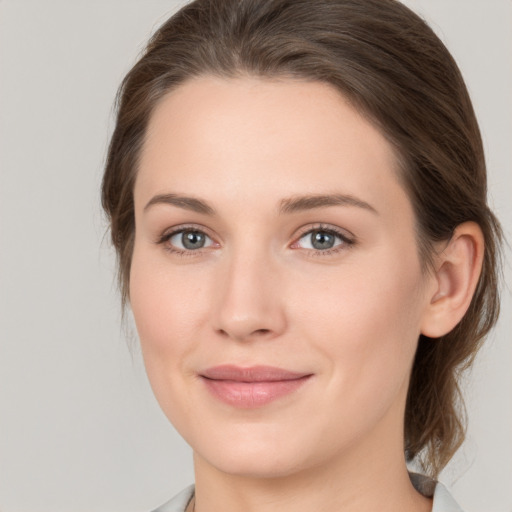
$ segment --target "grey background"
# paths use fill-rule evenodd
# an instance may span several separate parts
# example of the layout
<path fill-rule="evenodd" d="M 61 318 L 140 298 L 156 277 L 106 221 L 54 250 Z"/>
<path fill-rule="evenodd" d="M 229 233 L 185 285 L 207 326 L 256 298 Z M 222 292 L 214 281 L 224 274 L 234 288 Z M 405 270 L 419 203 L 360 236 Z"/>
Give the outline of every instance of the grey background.
<path fill-rule="evenodd" d="M 0 509 L 4 512 L 117 511 L 144 511 L 158 505 L 193 480 L 190 452 L 159 410 L 147 384 L 135 339 L 131 356 L 126 335 L 120 326 L 120 313 L 113 275 L 114 264 L 99 206 L 99 188 L 108 137 L 113 125 L 111 109 L 116 88 L 150 35 L 178 3 L 160 0 L 132 1 L 0 0 Z M 491 201 L 512 241 L 512 181 L 511 177 L 512 107 L 512 2 L 508 0 L 411 0 L 406 3 L 424 15 L 451 50 L 465 75 L 481 125 L 488 157 Z M 512 398 L 511 292 L 505 289 L 501 322 L 481 355 L 465 387 L 470 420 L 468 440 L 442 476 L 467 512 L 512 512 Z M 510 262 L 505 270 L 509 284 L 511 279 Z"/>

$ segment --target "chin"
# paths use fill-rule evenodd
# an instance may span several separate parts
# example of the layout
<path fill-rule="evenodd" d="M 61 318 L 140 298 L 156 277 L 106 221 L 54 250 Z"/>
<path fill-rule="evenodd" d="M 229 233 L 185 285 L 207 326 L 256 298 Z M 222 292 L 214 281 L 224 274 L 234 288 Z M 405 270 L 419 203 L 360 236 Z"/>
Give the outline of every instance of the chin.
<path fill-rule="evenodd" d="M 248 478 L 269 479 L 286 477 L 302 469 L 302 465 L 297 458 L 297 453 L 293 456 L 287 457 L 285 453 L 279 453 L 273 452 L 267 448 L 260 450 L 247 450 L 244 448 L 233 449 L 220 453 L 216 452 L 203 455 L 196 453 L 195 456 L 204 460 L 208 464 L 214 467 L 219 471 L 228 474 Z"/>
<path fill-rule="evenodd" d="M 222 435 L 211 435 L 208 439 L 204 439 L 204 432 L 200 438 L 188 440 L 194 451 L 196 464 L 203 462 L 226 474 L 255 478 L 282 478 L 301 471 L 322 461 L 308 460 L 307 453 L 315 453 L 318 458 L 328 457 L 328 453 L 318 453 L 324 451 L 323 447 L 319 447 L 316 442 L 314 447 L 308 447 L 307 439 L 296 435 L 290 435 L 290 430 L 283 432 L 278 427 L 270 425 L 263 427 L 259 424 L 259 428 L 242 428 L 238 431 L 232 429 L 227 435 L 225 430 Z M 314 440 L 319 436 L 312 436 Z"/>

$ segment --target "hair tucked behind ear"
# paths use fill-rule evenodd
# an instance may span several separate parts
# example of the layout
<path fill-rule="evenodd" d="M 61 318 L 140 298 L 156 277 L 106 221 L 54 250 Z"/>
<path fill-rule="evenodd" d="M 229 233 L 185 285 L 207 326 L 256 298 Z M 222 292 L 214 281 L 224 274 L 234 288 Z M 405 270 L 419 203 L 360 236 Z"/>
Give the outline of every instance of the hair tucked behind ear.
<path fill-rule="evenodd" d="M 158 101 L 169 91 L 190 78 L 205 74 L 230 77 L 246 74 L 262 77 L 282 77 L 322 81 L 335 87 L 381 130 L 395 148 L 401 167 L 400 177 L 413 205 L 417 222 L 418 247 L 427 272 L 435 241 L 449 239 L 456 226 L 466 221 L 478 222 L 485 237 L 485 257 L 480 281 L 469 310 L 458 326 L 440 340 L 420 338 L 412 374 L 405 417 L 405 450 L 408 457 L 421 459 L 430 475 L 436 476 L 464 439 L 464 425 L 458 384 L 460 372 L 470 365 L 484 337 L 496 321 L 499 307 L 498 290 L 500 226 L 487 205 L 486 171 L 480 133 L 464 82 L 451 55 L 429 27 L 415 14 L 395 0 L 196 0 L 184 7 L 161 27 L 151 39 L 144 54 L 125 78 L 118 93 L 117 121 L 108 152 L 102 192 L 102 204 L 110 220 L 112 240 L 118 254 L 120 283 L 124 303 L 128 299 L 130 269 L 135 229 L 132 192 L 141 148 L 149 118 Z"/>

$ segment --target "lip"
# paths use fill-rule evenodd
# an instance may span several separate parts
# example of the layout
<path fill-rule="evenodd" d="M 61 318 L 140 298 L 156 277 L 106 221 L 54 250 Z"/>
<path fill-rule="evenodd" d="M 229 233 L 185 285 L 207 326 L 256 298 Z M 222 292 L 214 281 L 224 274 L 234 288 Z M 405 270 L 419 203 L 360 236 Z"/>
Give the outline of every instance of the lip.
<path fill-rule="evenodd" d="M 239 367 L 234 365 L 221 365 L 204 370 L 199 374 L 207 389 L 214 397 L 227 404 L 239 408 L 247 409 L 261 407 L 292 393 L 296 391 L 306 383 L 312 375 L 311 373 L 296 372 L 270 366 Z"/>

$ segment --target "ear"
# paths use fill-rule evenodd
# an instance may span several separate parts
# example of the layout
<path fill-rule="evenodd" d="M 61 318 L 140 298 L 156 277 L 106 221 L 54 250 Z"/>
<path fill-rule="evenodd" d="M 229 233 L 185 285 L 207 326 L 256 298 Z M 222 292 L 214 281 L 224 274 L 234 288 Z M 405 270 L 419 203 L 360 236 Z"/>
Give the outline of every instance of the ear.
<path fill-rule="evenodd" d="M 422 320 L 421 333 L 430 338 L 437 338 L 450 332 L 462 319 L 470 304 L 478 282 L 482 266 L 484 251 L 484 238 L 480 227 L 474 222 L 466 222 L 456 228 L 451 238 L 436 257 L 436 270 L 432 278 L 432 285 L 427 298 L 431 300 L 426 306 Z"/>

